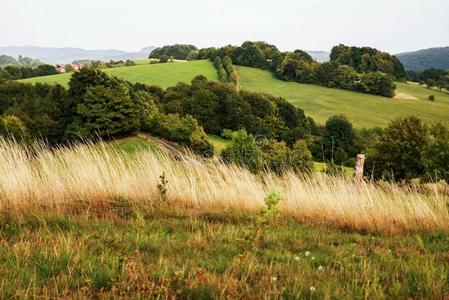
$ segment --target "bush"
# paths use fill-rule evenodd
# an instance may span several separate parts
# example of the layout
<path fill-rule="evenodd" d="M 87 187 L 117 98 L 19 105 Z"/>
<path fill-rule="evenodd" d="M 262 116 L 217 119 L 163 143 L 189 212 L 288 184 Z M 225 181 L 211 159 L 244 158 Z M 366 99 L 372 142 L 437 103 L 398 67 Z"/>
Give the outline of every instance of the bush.
<path fill-rule="evenodd" d="M 421 154 L 426 146 L 429 138 L 427 126 L 421 122 L 421 120 L 413 116 L 401 119 L 397 119 L 391 122 L 382 134 L 377 142 L 373 145 L 372 154 L 366 158 L 367 170 L 373 174 L 375 178 L 381 178 L 393 180 L 410 180 L 421 176 L 424 172 L 424 167 L 421 158 Z"/>
<path fill-rule="evenodd" d="M 149 58 L 162 58 L 162 56 L 172 57 L 175 59 L 185 60 L 189 54 L 193 51 L 199 50 L 194 46 L 192 45 L 176 44 L 174 45 L 169 45 L 154 49 L 154 50 L 150 53 Z"/>
<path fill-rule="evenodd" d="M 312 155 L 307 146 L 305 140 L 298 140 L 293 146 L 292 150 L 290 154 L 290 162 L 292 169 L 296 172 L 310 174 L 314 169 L 313 160 Z"/>
<path fill-rule="evenodd" d="M 26 140 L 29 138 L 28 133 L 26 128 L 22 122 L 17 116 L 11 115 L 6 115 L 1 117 L 0 118 L 0 136 L 9 137 L 11 137 L 17 140 Z"/>
<path fill-rule="evenodd" d="M 253 136 L 247 133 L 245 129 L 243 129 L 236 132 L 232 133 L 231 137 L 232 137 L 231 141 L 227 147 L 222 151 L 222 158 L 227 162 L 231 162 L 237 165 L 248 168 L 251 171 L 255 173 L 259 172 L 262 169 L 263 165 L 262 151 L 260 149 L 256 144 L 255 140 Z"/>
<path fill-rule="evenodd" d="M 435 96 L 434 95 L 430 95 L 428 98 L 429 101 L 434 101 L 435 100 Z"/>
<path fill-rule="evenodd" d="M 157 112 L 147 118 L 142 128 L 145 131 L 169 140 L 175 141 L 192 149 L 192 150 L 205 156 L 211 156 L 213 153 L 213 148 L 208 139 L 203 129 L 194 118 L 190 116 L 182 117 L 177 114 L 164 114 Z"/>
<path fill-rule="evenodd" d="M 366 93 L 372 94 L 379 95 L 390 98 L 394 97 L 396 87 L 391 77 L 384 73 L 378 72 L 372 72 L 366 73 L 361 75 L 360 79 L 360 83 L 359 90 Z"/>
<path fill-rule="evenodd" d="M 424 166 L 426 172 L 428 176 L 432 179 L 445 179 L 449 184 L 449 123 L 445 122 L 440 122 L 433 125 L 430 129 L 430 135 L 428 144 L 424 146 L 422 153 L 422 162 Z"/>
<path fill-rule="evenodd" d="M 109 87 L 99 86 L 88 87 L 82 100 L 77 106 L 77 113 L 74 121 L 69 128 L 67 134 L 74 137 L 88 137 L 97 135 L 101 137 L 112 136 L 122 134 L 130 133 L 137 130 L 140 126 L 138 108 L 132 100 L 128 90 L 124 84 L 120 84 L 114 89 Z"/>
<path fill-rule="evenodd" d="M 169 61 L 169 57 L 165 55 L 162 55 L 159 60 L 159 63 L 167 63 Z"/>

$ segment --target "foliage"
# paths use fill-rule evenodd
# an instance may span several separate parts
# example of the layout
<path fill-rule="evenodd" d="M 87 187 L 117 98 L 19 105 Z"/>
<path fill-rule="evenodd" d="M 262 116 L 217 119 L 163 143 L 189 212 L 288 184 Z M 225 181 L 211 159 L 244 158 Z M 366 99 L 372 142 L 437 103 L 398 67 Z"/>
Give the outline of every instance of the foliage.
<path fill-rule="evenodd" d="M 247 134 L 246 130 L 243 129 L 236 132 L 232 133 L 231 137 L 231 141 L 227 147 L 222 151 L 222 157 L 225 161 L 234 163 L 234 164 L 248 168 L 251 172 L 258 172 L 262 169 L 263 165 L 262 151 L 258 147 L 254 138 L 251 134 Z"/>
<path fill-rule="evenodd" d="M 195 46 L 191 45 L 177 44 L 173 45 L 169 45 L 161 47 L 155 49 L 150 53 L 149 58 L 162 58 L 163 56 L 172 57 L 175 59 L 183 60 L 187 59 L 187 57 L 191 52 L 192 51 L 198 50 Z"/>
<path fill-rule="evenodd" d="M 242 91 L 238 92 L 231 86 L 226 84 L 208 81 L 203 77 L 195 77 L 190 86 L 183 83 L 168 89 L 161 100 L 165 111 L 171 113 L 188 114 L 196 118 L 204 128 L 206 132 L 218 135 L 225 129 L 238 130 L 245 128 L 248 133 L 285 141 L 288 145 L 292 145 L 296 140 L 310 133 L 304 112 L 283 99 L 264 94 L 253 93 Z"/>
<path fill-rule="evenodd" d="M 428 143 L 424 146 L 421 154 L 424 167 L 427 174 L 431 179 L 443 179 L 449 183 L 449 124 L 446 122 L 439 122 L 432 125 L 429 130 L 430 131 Z"/>
<path fill-rule="evenodd" d="M 1 69 L 2 76 L 4 79 L 13 80 L 23 79 L 42 76 L 52 75 L 58 73 L 53 65 L 48 65 L 44 64 L 40 64 L 34 67 L 29 66 L 13 65 L 9 65 Z"/>
<path fill-rule="evenodd" d="M 17 59 L 13 57 L 6 55 L 0 55 L 0 67 L 8 66 L 29 67 L 33 68 L 43 64 L 40 60 L 27 57 L 22 57 L 20 54 Z"/>
<path fill-rule="evenodd" d="M 386 73 L 397 80 L 401 80 L 405 79 L 405 73 L 404 68 L 400 61 L 396 57 L 384 52 L 382 52 L 376 49 L 367 47 L 351 47 L 341 44 L 332 48 L 330 56 L 330 60 L 339 64 L 350 66 L 360 73 L 377 72 Z"/>
<path fill-rule="evenodd" d="M 391 122 L 380 137 L 380 138 L 373 146 L 373 151 L 371 155 L 367 157 L 367 170 L 376 178 L 383 178 L 393 180 L 409 180 L 421 176 L 424 172 L 424 168 L 421 157 L 421 154 L 428 143 L 429 138 L 427 125 L 423 124 L 421 120 L 415 117 L 411 116 L 401 119 L 397 119 Z"/>
<path fill-rule="evenodd" d="M 312 155 L 307 146 L 305 140 L 298 140 L 293 146 L 290 155 L 290 162 L 292 170 L 298 173 L 311 174 L 314 168 Z"/>
<path fill-rule="evenodd" d="M 327 120 L 325 125 L 324 132 L 322 140 L 324 149 L 324 154 L 326 159 L 330 161 L 334 160 L 338 164 L 344 163 L 349 156 L 353 157 L 358 152 L 355 146 L 355 132 L 351 124 L 344 115 L 341 115 L 331 117 Z"/>
<path fill-rule="evenodd" d="M 28 133 L 26 128 L 21 120 L 17 116 L 11 115 L 5 115 L 1 117 L 0 118 L 0 136 L 12 137 L 13 138 L 18 141 L 24 140 L 25 141 L 29 138 Z"/>
<path fill-rule="evenodd" d="M 432 68 L 441 69 L 449 69 L 449 47 L 441 47 L 437 48 L 432 48 L 420 50 L 412 52 L 402 53 L 395 55 L 401 62 L 404 66 L 406 70 L 413 70 L 420 71 Z"/>
<path fill-rule="evenodd" d="M 88 87 L 81 101 L 77 106 L 76 116 L 73 123 L 68 128 L 68 135 L 82 137 L 91 137 L 97 135 L 101 137 L 130 133 L 136 131 L 139 127 L 138 109 L 136 105 L 132 100 L 129 91 L 124 83 L 121 83 L 112 88 L 99 85 Z"/>
<path fill-rule="evenodd" d="M 396 87 L 392 79 L 386 74 L 377 71 L 369 73 L 362 74 L 360 78 L 360 90 L 367 93 L 372 94 L 379 95 L 390 98 L 394 96 Z"/>

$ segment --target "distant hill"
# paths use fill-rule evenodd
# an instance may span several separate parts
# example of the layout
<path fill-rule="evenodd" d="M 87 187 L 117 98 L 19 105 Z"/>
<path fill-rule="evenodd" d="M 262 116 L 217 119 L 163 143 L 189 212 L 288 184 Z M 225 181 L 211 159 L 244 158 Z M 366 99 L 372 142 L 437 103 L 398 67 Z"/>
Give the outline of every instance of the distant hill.
<path fill-rule="evenodd" d="M 324 51 L 306 51 L 312 58 L 318 62 L 323 63 L 321 62 L 326 62 L 330 60 L 330 52 Z"/>
<path fill-rule="evenodd" d="M 83 60 L 87 59 L 92 60 L 100 60 L 104 61 L 115 60 L 125 60 L 129 59 L 134 60 L 147 58 L 150 52 L 157 47 L 152 46 L 146 47 L 139 51 L 135 52 L 128 52 L 114 49 L 106 50 L 87 50 L 79 48 L 54 48 L 30 46 L 21 46 L 17 47 L 0 47 L 0 55 L 6 55 L 14 57 L 24 56 L 39 60 L 46 63 L 55 64 L 59 63 L 63 64 L 70 63 L 76 60 Z"/>
<path fill-rule="evenodd" d="M 449 69 L 449 47 L 441 47 L 437 48 L 432 48 L 409 52 L 404 53 L 396 54 L 396 56 L 401 62 L 404 66 L 406 70 L 423 70 L 431 68 L 445 69 Z"/>

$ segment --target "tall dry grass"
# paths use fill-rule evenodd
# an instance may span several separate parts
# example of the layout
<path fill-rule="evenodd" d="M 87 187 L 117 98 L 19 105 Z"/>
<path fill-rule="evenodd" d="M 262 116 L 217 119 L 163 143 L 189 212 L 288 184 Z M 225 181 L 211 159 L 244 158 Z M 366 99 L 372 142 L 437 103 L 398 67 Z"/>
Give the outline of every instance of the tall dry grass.
<path fill-rule="evenodd" d="M 134 205 L 150 208 L 159 202 L 158 188 L 159 176 L 164 173 L 168 181 L 166 207 L 179 213 L 192 214 L 222 213 L 231 211 L 254 212 L 259 210 L 267 193 L 275 189 L 282 195 L 281 210 L 283 215 L 311 224 L 323 224 L 355 230 L 381 231 L 389 233 L 426 230 L 449 229 L 449 216 L 446 199 L 437 192 L 422 194 L 415 190 L 402 188 L 392 184 L 377 185 L 372 183 L 357 184 L 348 179 L 330 177 L 320 173 L 307 178 L 290 172 L 280 177 L 269 173 L 255 175 L 243 169 L 213 161 L 203 161 L 192 157 L 176 160 L 168 156 L 145 151 L 132 156 L 121 153 L 106 144 L 87 145 L 51 151 L 43 147 L 26 148 L 14 142 L 0 141 L 0 211 L 24 211 L 42 207 L 48 210 L 61 211 L 68 207 L 79 207 L 103 206 L 106 210 L 109 202 L 115 199 L 124 199 Z"/>

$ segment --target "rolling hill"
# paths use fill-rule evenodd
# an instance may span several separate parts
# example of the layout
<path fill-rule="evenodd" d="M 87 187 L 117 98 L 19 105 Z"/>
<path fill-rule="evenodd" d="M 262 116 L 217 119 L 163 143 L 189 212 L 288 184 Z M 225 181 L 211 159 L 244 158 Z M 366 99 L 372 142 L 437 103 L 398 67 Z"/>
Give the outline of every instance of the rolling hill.
<path fill-rule="evenodd" d="M 423 70 L 431 68 L 445 69 L 449 69 L 449 47 L 440 47 L 436 48 L 423 49 L 416 51 L 397 54 L 396 56 L 401 62 L 404 66 L 406 70 Z"/>
<path fill-rule="evenodd" d="M 240 75 L 240 83 L 243 89 L 252 91 L 268 93 L 285 98 L 303 109 L 307 115 L 312 116 L 317 122 L 324 123 L 331 115 L 344 114 L 352 121 L 355 127 L 365 127 L 386 126 L 393 118 L 414 114 L 427 121 L 442 120 L 449 120 L 449 94 L 427 89 L 422 86 L 404 83 L 397 83 L 397 93 L 417 98 L 413 100 L 392 99 L 349 91 L 293 82 L 287 82 L 276 79 L 270 72 L 254 68 L 238 66 L 237 68 Z M 435 95 L 437 100 L 433 102 L 428 101 L 427 97 L 431 94 Z"/>
<path fill-rule="evenodd" d="M 104 70 L 107 74 L 120 77 L 134 83 L 137 82 L 153 85 L 158 85 L 164 88 L 175 85 L 179 82 L 185 82 L 189 83 L 196 75 L 204 75 L 210 80 L 218 80 L 217 73 L 212 63 L 206 60 L 201 60 L 199 61 L 170 63 L 162 64 L 142 64 L 146 61 L 139 61 L 138 65 L 130 67 L 119 67 Z M 30 78 L 21 81 L 24 82 L 35 83 L 37 82 L 53 84 L 51 83 L 58 83 L 63 85 L 67 85 L 71 76 L 70 72 L 65 74 L 62 74 Z"/>
<path fill-rule="evenodd" d="M 352 121 L 355 127 L 385 127 L 393 118 L 414 114 L 426 121 L 449 120 L 449 94 L 434 90 L 430 90 L 418 85 L 403 83 L 396 83 L 398 87 L 397 92 L 404 98 L 411 99 L 392 99 L 349 91 L 293 82 L 287 82 L 276 79 L 270 72 L 255 68 L 236 66 L 240 76 L 240 83 L 243 89 L 251 91 L 268 93 L 285 98 L 305 110 L 306 114 L 314 118 L 317 122 L 324 123 L 331 115 L 344 114 Z M 190 82 L 193 77 L 201 74 L 212 80 L 217 80 L 217 72 L 208 60 L 151 65 L 142 60 L 137 66 L 106 69 L 106 73 L 123 78 L 131 82 L 139 82 L 150 84 L 159 85 L 164 88 L 174 85 L 179 82 Z M 61 74 L 41 77 L 30 78 L 22 81 L 33 83 L 38 82 L 67 84 L 72 74 Z M 436 96 L 436 102 L 431 102 L 426 99 L 432 94 Z"/>

